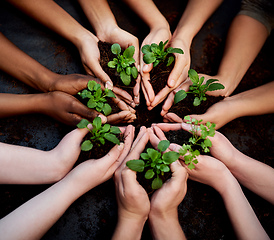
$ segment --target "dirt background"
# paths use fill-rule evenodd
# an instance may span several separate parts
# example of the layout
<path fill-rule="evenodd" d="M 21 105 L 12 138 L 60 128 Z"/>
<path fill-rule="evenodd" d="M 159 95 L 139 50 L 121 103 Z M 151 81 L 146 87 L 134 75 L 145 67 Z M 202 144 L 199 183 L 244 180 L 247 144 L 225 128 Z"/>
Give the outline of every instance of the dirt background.
<path fill-rule="evenodd" d="M 5 2 L 1 1 L 0 6 L 0 29 L 18 47 L 45 66 L 55 72 L 63 74 L 78 73 L 85 73 L 76 48 L 70 43 L 26 16 Z M 117 208 L 113 180 L 109 181 L 93 189 L 74 202 L 61 218 L 47 233 L 42 239 L 48 240 L 55 239 L 110 239 L 115 227 L 117 219 Z M 181 225 L 188 239 L 235 239 L 232 228 L 221 198 L 216 191 L 209 187 L 189 180 L 187 195 L 179 207 L 179 217 Z M 239 10 L 240 0 L 225 0 L 221 6 L 206 23 L 195 38 L 191 47 L 192 68 L 199 72 L 210 74 L 215 74 L 222 55 L 228 28 L 233 18 Z M 66 133 L 72 129 L 46 116 L 40 115 L 30 115 L 3 119 L 0 120 L 0 141 L 7 143 L 47 150 L 54 148 Z M 240 151 L 273 167 L 274 119 L 273 114 L 253 117 L 245 117 L 234 120 L 219 130 L 240 150 Z M 260 53 L 240 84 L 235 93 L 256 87 L 274 79 L 273 60 L 273 43 L 274 37 L 272 33 Z M 0 185 L 0 217 L 4 216 L 31 198 L 49 187 L 49 185 L 30 186 L 24 185 Z M 110 0 L 109 3 L 120 27 L 137 36 L 141 41 L 147 35 L 149 30 L 141 20 L 119 0 L 118 1 Z M 273 206 L 259 197 L 244 188 L 244 192 L 263 226 L 271 238 L 274 239 L 274 215 Z M 170 23 L 173 31 L 188 1 L 171 0 L 169 1 L 155 0 L 156 4 Z M 23 94 L 36 92 L 34 90 L 6 74 L 0 71 L 0 92 L 5 93 L 16 93 Z M 76 0 L 56 0 L 60 5 L 85 27 L 93 31 Z M 162 121 L 159 116 L 160 106 L 153 111 L 145 113 L 146 119 L 136 123 L 137 127 L 143 124 L 148 126 L 152 120 L 156 122 Z M 146 224 L 143 234 L 142 239 L 152 239 Z M 174 135 L 174 141 L 178 140 L 179 136 Z"/>

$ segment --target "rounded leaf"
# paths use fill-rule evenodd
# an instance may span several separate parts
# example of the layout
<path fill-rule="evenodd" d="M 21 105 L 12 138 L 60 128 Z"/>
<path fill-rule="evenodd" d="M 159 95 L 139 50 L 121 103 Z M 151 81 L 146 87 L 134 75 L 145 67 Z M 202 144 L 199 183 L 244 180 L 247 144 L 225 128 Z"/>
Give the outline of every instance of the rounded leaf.
<path fill-rule="evenodd" d="M 109 115 L 111 113 L 112 109 L 109 104 L 105 103 L 107 104 L 104 104 L 102 110 L 105 116 Z"/>
<path fill-rule="evenodd" d="M 92 124 L 95 129 L 99 129 L 101 127 L 102 123 L 101 118 L 99 117 L 95 117 L 92 123 Z"/>
<path fill-rule="evenodd" d="M 154 53 L 150 52 L 146 54 L 143 56 L 144 63 L 145 62 L 147 64 L 148 64 L 152 63 L 156 61 L 156 56 L 155 58 Z"/>
<path fill-rule="evenodd" d="M 143 160 L 131 160 L 127 162 L 126 161 L 126 166 L 132 170 L 138 172 L 143 172 L 144 170 L 144 166 L 145 164 Z"/>
<path fill-rule="evenodd" d="M 115 68 L 117 64 L 117 63 L 113 61 L 109 61 L 111 62 L 108 62 L 108 67 L 113 68 Z"/>
<path fill-rule="evenodd" d="M 159 142 L 157 148 L 162 152 L 166 151 L 170 144 L 171 143 L 167 140 L 163 140 Z"/>
<path fill-rule="evenodd" d="M 123 56 L 128 59 L 133 57 L 135 51 L 135 47 L 134 46 L 130 46 L 124 51 Z"/>
<path fill-rule="evenodd" d="M 153 170 L 154 169 L 149 169 L 145 174 L 145 178 L 147 179 L 151 179 L 155 174 Z"/>
<path fill-rule="evenodd" d="M 161 188 L 163 184 L 162 180 L 158 177 L 156 178 L 152 181 L 152 189 L 157 189 Z"/>
<path fill-rule="evenodd" d="M 127 75 L 123 70 L 120 74 L 120 77 L 122 81 L 126 86 L 130 84 L 131 80 L 131 76 Z"/>
<path fill-rule="evenodd" d="M 119 44 L 116 43 L 112 45 L 111 48 L 112 53 L 117 55 L 118 54 L 121 52 L 121 48 Z"/>
<path fill-rule="evenodd" d="M 93 145 L 90 140 L 88 140 L 84 141 L 81 145 L 81 150 L 86 151 L 88 151 L 92 149 L 93 147 Z"/>
<path fill-rule="evenodd" d="M 115 144 L 120 145 L 120 141 L 119 140 L 115 135 L 110 133 L 107 133 L 104 135 L 105 139 L 106 139 L 111 142 Z"/>
<path fill-rule="evenodd" d="M 141 50 L 143 54 L 147 54 L 147 53 L 151 52 L 150 45 L 144 45 Z"/>
<path fill-rule="evenodd" d="M 164 163 L 169 165 L 170 164 L 178 159 L 179 159 L 180 154 L 178 152 L 170 151 L 165 153 L 164 153 L 162 157 L 164 161 Z"/>
<path fill-rule="evenodd" d="M 81 128 L 86 128 L 89 123 L 90 125 L 90 122 L 86 119 L 81 119 L 81 120 L 77 125 L 78 128 L 83 129 Z"/>
<path fill-rule="evenodd" d="M 133 78 L 136 79 L 138 75 L 138 71 L 136 67 L 135 66 L 131 68 L 131 73 Z"/>

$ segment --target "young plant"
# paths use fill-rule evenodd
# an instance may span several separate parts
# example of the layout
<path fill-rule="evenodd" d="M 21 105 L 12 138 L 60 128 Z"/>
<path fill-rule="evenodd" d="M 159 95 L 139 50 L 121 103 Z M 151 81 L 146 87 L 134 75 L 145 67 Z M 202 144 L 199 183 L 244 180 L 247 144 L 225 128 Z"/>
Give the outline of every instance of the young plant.
<path fill-rule="evenodd" d="M 85 89 L 81 92 L 78 92 L 78 96 L 79 95 L 84 99 L 88 98 L 87 107 L 94 109 L 99 112 L 103 112 L 105 116 L 109 115 L 111 113 L 112 109 L 108 103 L 106 103 L 107 101 L 106 97 L 115 97 L 114 93 L 109 89 L 107 88 L 103 91 L 100 84 L 96 83 L 97 82 L 93 80 L 88 82 L 87 89 Z"/>
<path fill-rule="evenodd" d="M 188 124 L 192 124 L 192 129 L 189 131 L 192 133 L 192 137 L 189 138 L 189 144 L 183 144 L 182 148 L 179 150 L 179 154 L 184 157 L 185 164 L 189 166 L 187 167 L 190 169 L 196 168 L 194 164 L 198 164 L 197 156 L 200 155 L 200 151 L 196 148 L 199 146 L 202 150 L 204 154 L 210 152 L 209 147 L 213 146 L 212 145 L 212 142 L 207 138 L 208 136 L 213 137 L 215 134 L 215 128 L 216 124 L 208 122 L 204 125 L 202 124 L 198 124 L 203 121 L 201 120 L 199 121 L 195 119 L 191 119 L 190 116 L 185 116 L 185 121 L 186 119 Z M 200 131 L 200 134 L 198 134 L 198 131 Z"/>
<path fill-rule="evenodd" d="M 112 68 L 116 68 L 117 74 L 118 72 L 122 81 L 126 86 L 130 84 L 131 80 L 131 76 L 135 79 L 136 79 L 138 75 L 138 71 L 136 67 L 135 66 L 131 66 L 134 62 L 135 64 L 135 59 L 133 57 L 135 51 L 135 47 L 133 46 L 129 46 L 121 55 L 121 48 L 119 44 L 116 43 L 111 46 L 111 50 L 113 54 L 117 55 L 117 58 L 112 59 L 114 60 L 108 62 L 108 67 Z"/>
<path fill-rule="evenodd" d="M 88 151 L 92 149 L 95 144 L 99 146 L 105 144 L 105 140 L 107 140 L 115 144 L 121 145 L 120 144 L 120 142 L 116 135 L 121 133 L 120 129 L 117 127 L 106 124 L 102 125 L 101 118 L 97 117 L 92 121 L 94 122 L 90 123 L 87 119 L 82 119 L 77 125 L 78 128 L 86 128 L 89 130 L 92 135 L 89 140 L 85 140 L 81 145 L 81 150 L 86 151 Z M 93 124 L 92 125 L 93 127 L 91 131 L 87 126 L 88 126 L 88 124 Z"/>
<path fill-rule="evenodd" d="M 141 50 L 143 53 L 144 54 L 143 59 L 146 64 L 148 64 L 153 63 L 153 67 L 157 66 L 160 62 L 164 62 L 166 58 L 169 53 L 175 53 L 184 54 L 183 50 L 178 48 L 168 47 L 170 48 L 165 49 L 165 46 L 168 42 L 168 40 L 164 43 L 161 41 L 158 46 L 156 43 L 152 43 L 151 45 L 144 45 Z M 171 55 L 168 59 L 167 64 L 168 67 L 174 60 L 174 57 L 172 56 Z"/>
<path fill-rule="evenodd" d="M 215 83 L 215 82 L 220 80 L 214 79 L 210 79 L 204 84 L 203 85 L 204 80 L 204 76 L 199 79 L 199 77 L 196 71 L 192 69 L 191 68 L 188 72 L 190 80 L 194 83 L 190 86 L 189 85 L 189 90 L 190 91 L 186 92 L 183 90 L 178 91 L 175 95 L 174 100 L 175 104 L 179 102 L 185 98 L 186 97 L 188 93 L 194 94 L 195 98 L 193 103 L 194 107 L 200 105 L 202 101 L 206 101 L 207 100 L 206 96 L 206 92 L 209 91 L 213 91 L 217 90 L 224 89 L 224 86 L 220 83 Z"/>
<path fill-rule="evenodd" d="M 146 153 L 141 153 L 140 157 L 143 159 L 135 160 L 131 160 L 126 163 L 126 164 L 131 170 L 139 172 L 143 172 L 147 167 L 148 169 L 145 174 L 145 179 L 150 179 L 154 178 L 152 182 L 152 189 L 156 189 L 160 188 L 163 184 L 163 182 L 160 176 L 167 172 L 171 172 L 170 171 L 169 165 L 178 159 L 180 155 L 177 152 L 171 151 L 164 153 L 162 152 L 166 151 L 170 144 L 171 143 L 167 140 L 164 140 L 160 141 L 157 147 L 159 151 L 156 150 L 152 148 L 148 148 L 146 149 Z"/>

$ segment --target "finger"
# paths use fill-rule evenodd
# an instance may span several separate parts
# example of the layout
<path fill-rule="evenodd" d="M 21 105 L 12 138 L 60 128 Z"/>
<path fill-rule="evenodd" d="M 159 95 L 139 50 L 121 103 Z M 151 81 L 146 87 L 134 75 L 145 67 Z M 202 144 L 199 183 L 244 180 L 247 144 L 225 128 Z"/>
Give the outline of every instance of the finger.
<path fill-rule="evenodd" d="M 153 129 L 156 136 L 161 140 L 167 140 L 167 139 L 164 133 L 161 129 L 162 128 L 160 128 L 156 126 L 154 126 Z"/>
<path fill-rule="evenodd" d="M 132 108 L 129 106 L 117 96 L 115 97 L 117 98 L 112 98 L 113 102 L 122 110 L 131 111 L 129 112 L 135 113 L 136 111 Z"/>
<path fill-rule="evenodd" d="M 174 102 L 174 97 L 176 93 L 175 91 L 172 91 L 168 96 L 162 107 L 162 111 L 161 114 L 162 116 L 168 112 L 168 111 L 172 106 Z"/>
<path fill-rule="evenodd" d="M 147 80 L 143 79 L 142 81 L 143 85 L 146 90 L 147 95 L 149 100 L 149 102 L 153 102 L 155 97 L 155 94 L 151 84 L 149 80 Z"/>
<path fill-rule="evenodd" d="M 145 126 L 141 126 L 141 127 L 137 136 L 132 145 L 132 148 L 133 150 L 142 137 L 146 132 L 147 130 Z"/>
<path fill-rule="evenodd" d="M 172 180 L 174 180 L 178 183 L 178 187 L 179 189 L 182 185 L 182 183 L 186 182 L 188 177 L 189 176 L 187 171 L 182 165 L 179 160 L 176 160 L 176 161 L 170 164 L 170 168 L 172 172 Z"/>
<path fill-rule="evenodd" d="M 144 85 L 143 80 L 141 83 L 141 87 L 146 101 L 146 105 L 149 106 L 150 106 L 150 102 L 147 91 Z"/>
<path fill-rule="evenodd" d="M 153 101 L 150 106 L 153 108 L 163 101 L 167 96 L 173 89 L 168 87 L 169 86 L 165 86 L 155 97 Z"/>
<path fill-rule="evenodd" d="M 169 76 L 167 81 L 167 85 L 171 88 L 175 88 L 180 85 L 183 81 L 185 81 L 188 75 L 187 73 L 188 71 L 189 66 L 184 56 L 177 56 L 180 54 L 174 54 L 175 56 L 175 64 Z"/>
<path fill-rule="evenodd" d="M 113 124 L 124 123 L 128 123 L 132 122 L 136 119 L 136 115 L 132 113 L 129 111 L 123 111 L 107 116 L 107 122 Z"/>
<path fill-rule="evenodd" d="M 155 149 L 157 149 L 157 147 L 160 141 L 160 139 L 156 136 L 151 128 L 148 128 L 147 131 L 149 135 L 150 142 Z"/>
<path fill-rule="evenodd" d="M 117 87 L 113 87 L 113 92 L 125 101 L 126 103 L 131 104 L 133 100 L 131 95 L 127 92 L 126 91 L 121 89 Z"/>
<path fill-rule="evenodd" d="M 157 128 L 161 128 L 160 129 L 165 132 L 171 131 L 175 131 L 183 129 L 182 128 L 181 124 L 179 123 L 158 123 L 156 124 L 152 124 L 153 128 L 153 129 Z"/>
<path fill-rule="evenodd" d="M 134 103 L 137 105 L 141 104 L 140 103 L 140 88 L 141 76 L 139 73 L 138 76 L 136 80 L 136 83 L 133 89 L 134 99 Z"/>
<path fill-rule="evenodd" d="M 153 64 L 151 63 L 149 64 L 143 64 L 141 71 L 142 71 L 142 74 L 148 74 L 153 68 Z"/>
<path fill-rule="evenodd" d="M 168 113 L 165 115 L 165 118 L 169 120 L 170 122 L 179 123 L 183 122 L 183 119 L 179 117 L 179 116 L 174 113 L 170 113 L 172 112 Z"/>

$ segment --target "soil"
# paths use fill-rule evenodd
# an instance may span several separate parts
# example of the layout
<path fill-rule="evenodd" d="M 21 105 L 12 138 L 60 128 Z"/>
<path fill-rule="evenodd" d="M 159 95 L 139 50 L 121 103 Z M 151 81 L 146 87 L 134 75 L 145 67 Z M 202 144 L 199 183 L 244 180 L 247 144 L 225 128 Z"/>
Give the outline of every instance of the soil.
<path fill-rule="evenodd" d="M 224 97 L 220 96 L 217 97 L 213 96 L 206 95 L 207 100 L 206 101 L 202 101 L 200 105 L 196 106 L 193 105 L 194 98 L 195 98 L 193 94 L 188 94 L 186 98 L 176 104 L 173 105 L 168 111 L 174 113 L 183 119 L 185 115 L 186 116 L 192 114 L 201 114 L 205 113 L 208 108 L 214 104 L 224 99 Z"/>
<path fill-rule="evenodd" d="M 111 43 L 99 41 L 98 44 L 98 45 L 100 52 L 100 64 L 102 68 L 108 75 L 112 81 L 114 86 L 118 87 L 126 91 L 132 96 L 134 96 L 133 91 L 133 87 L 134 87 L 136 83 L 135 78 L 134 80 L 131 76 L 131 83 L 127 86 L 125 86 L 122 82 L 118 73 L 117 73 L 115 68 L 112 68 L 108 67 L 108 62 L 113 60 L 113 58 L 116 58 L 116 55 L 111 52 Z M 125 49 L 122 48 L 122 53 Z"/>

